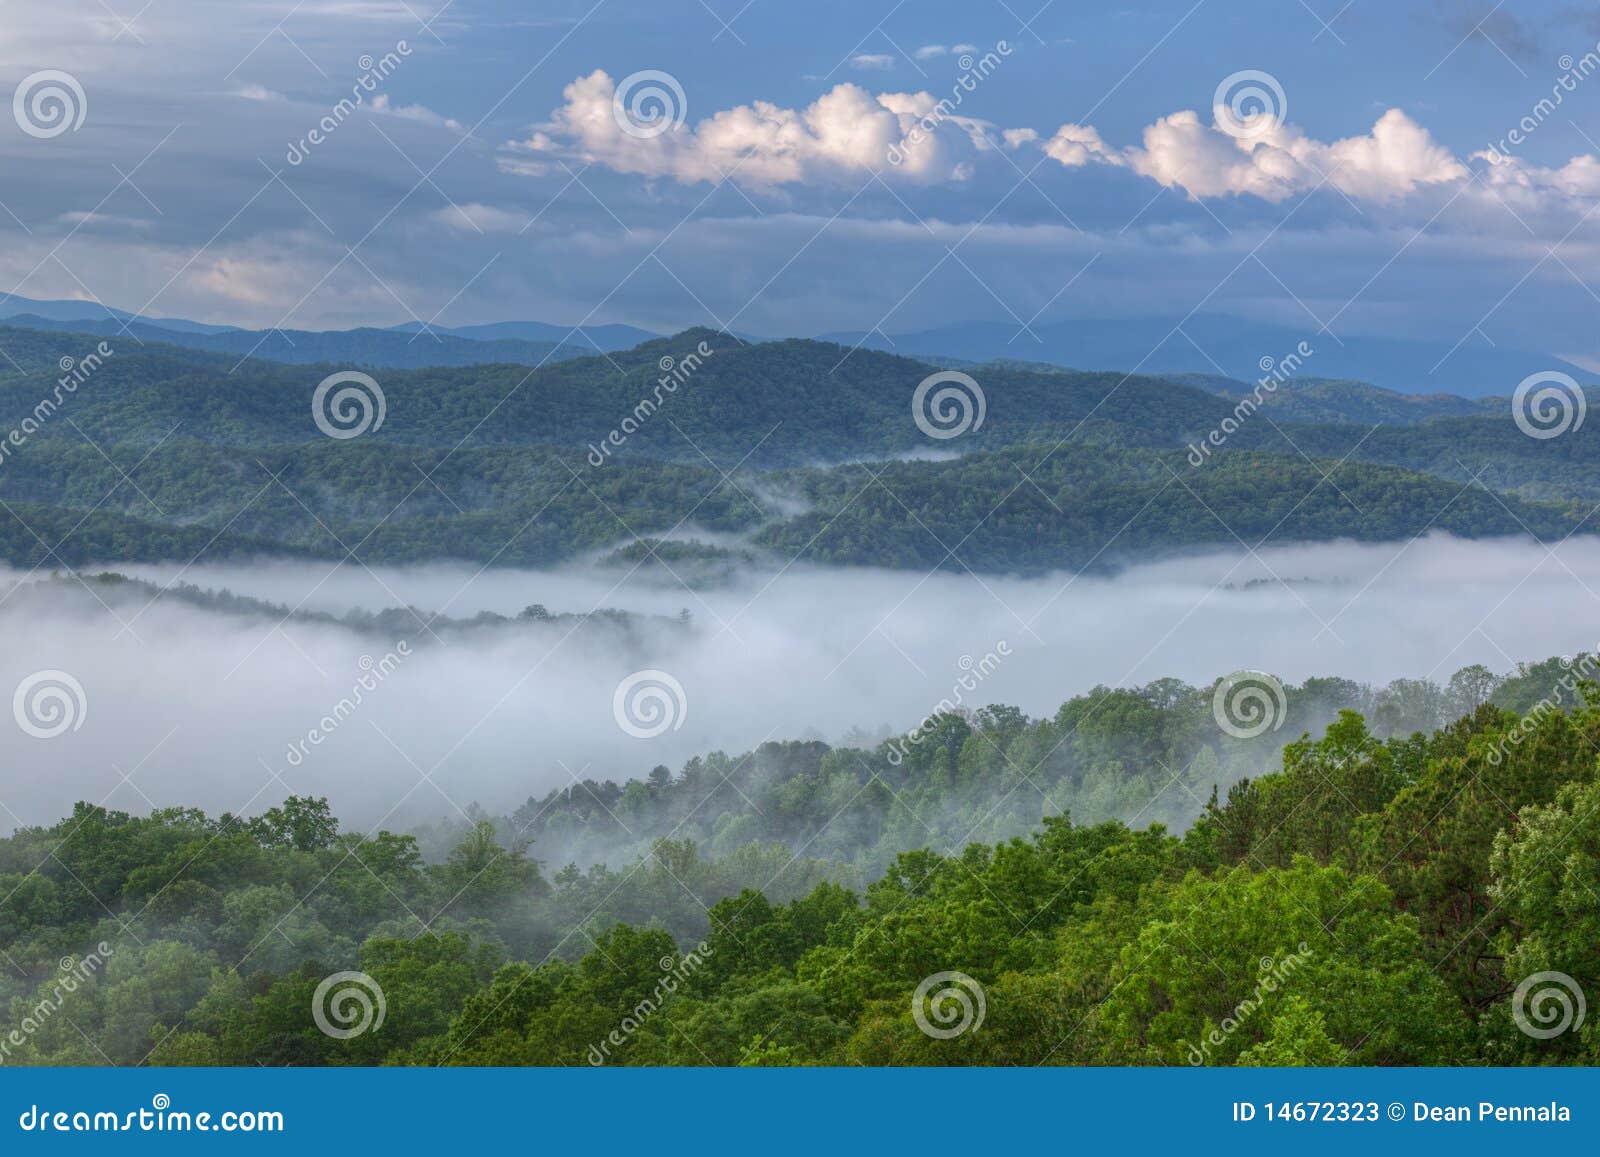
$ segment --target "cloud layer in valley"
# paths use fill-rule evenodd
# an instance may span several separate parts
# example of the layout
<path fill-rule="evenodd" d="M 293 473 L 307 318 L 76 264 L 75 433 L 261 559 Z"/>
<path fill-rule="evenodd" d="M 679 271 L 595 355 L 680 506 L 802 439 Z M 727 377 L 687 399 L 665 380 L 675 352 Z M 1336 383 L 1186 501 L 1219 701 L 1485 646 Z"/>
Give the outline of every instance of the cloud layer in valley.
<path fill-rule="evenodd" d="M 270 619 L 224 617 L 163 600 L 122 630 L 92 598 L 67 586 L 48 608 L 13 595 L 0 608 L 9 644 L 0 663 L 0 685 L 11 690 L 40 668 L 67 671 L 82 685 L 87 710 L 78 729 L 35 740 L 8 724 L 0 796 L 11 824 L 53 821 L 80 798 L 134 811 L 186 803 L 216 812 L 260 810 L 291 792 L 325 794 L 351 823 L 397 827 L 450 815 L 474 802 L 499 810 L 583 777 L 630 779 L 712 749 L 740 751 L 764 741 L 913 727 L 977 662 L 1007 646 L 968 703 L 1007 702 L 1038 716 L 1097 684 L 1132 686 L 1173 675 L 1200 685 L 1242 667 L 1269 670 L 1292 682 L 1327 673 L 1382 684 L 1400 676 L 1443 680 L 1469 662 L 1506 672 L 1515 662 L 1595 647 L 1600 542 L 1571 540 L 1552 558 L 1531 542 L 1430 539 L 1412 545 L 1275 547 L 1257 559 L 1223 554 L 1135 568 L 1116 578 L 1022 580 L 864 570 L 757 572 L 700 593 L 586 572 L 486 571 L 444 565 L 378 572 L 285 564 L 189 570 L 183 580 L 332 612 L 409 603 L 464 618 L 486 609 L 510 615 L 537 601 L 554 613 L 610 606 L 661 617 L 691 608 L 689 630 L 658 620 L 631 630 L 525 626 L 443 633 L 443 643 L 421 638 L 332 729 L 323 722 L 400 637 Z M 640 670 L 667 671 L 683 689 L 681 724 L 647 740 L 625 733 L 612 712 L 618 683 Z M 326 733 L 296 756 L 292 751 L 312 730 Z M 136 568 L 151 579 L 171 578 L 171 568 Z"/>

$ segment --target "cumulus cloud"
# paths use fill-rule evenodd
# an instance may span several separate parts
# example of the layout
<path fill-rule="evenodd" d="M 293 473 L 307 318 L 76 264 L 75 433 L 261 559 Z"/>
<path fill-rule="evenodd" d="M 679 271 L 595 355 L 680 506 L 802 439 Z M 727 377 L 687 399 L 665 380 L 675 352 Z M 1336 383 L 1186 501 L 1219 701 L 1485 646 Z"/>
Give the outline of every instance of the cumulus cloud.
<path fill-rule="evenodd" d="M 896 62 L 894 56 L 887 54 L 864 53 L 850 57 L 850 65 L 859 70 L 890 70 L 894 68 Z"/>
<path fill-rule="evenodd" d="M 1471 170 L 1399 108 L 1386 111 L 1366 133 L 1332 141 L 1317 140 L 1298 127 L 1261 115 L 1240 123 L 1228 107 L 1217 105 L 1209 123 L 1193 110 L 1177 111 L 1145 127 L 1139 145 L 1110 145 L 1094 125 L 1066 123 L 1046 139 L 1030 127 L 1004 127 L 960 113 L 960 93 L 941 97 L 928 92 L 874 94 L 856 84 L 838 84 L 802 110 L 759 101 L 715 112 L 691 127 L 680 102 L 664 114 L 673 118 L 640 131 L 616 105 L 617 85 L 607 73 L 597 70 L 564 89 L 565 103 L 524 139 L 507 142 L 501 153 L 502 170 L 539 176 L 554 159 L 570 156 L 618 171 L 691 183 L 719 180 L 734 172 L 747 184 L 773 186 L 886 170 L 929 181 L 965 180 L 972 175 L 978 154 L 1035 145 L 1066 169 L 1092 165 L 1123 167 L 1198 200 L 1247 195 L 1275 203 L 1325 185 L 1349 197 L 1382 203 L 1402 199 L 1418 190 L 1467 180 Z M 1588 187 L 1589 170 L 1581 164 L 1552 172 L 1525 170 L 1517 178 L 1527 185 L 1574 193 Z M 966 48 L 923 45 L 919 57 Z"/>
<path fill-rule="evenodd" d="M 1209 126 L 1190 109 L 1160 119 L 1144 130 L 1142 147 L 1127 149 L 1121 158 L 1137 172 L 1198 199 L 1247 194 L 1275 202 L 1326 184 L 1354 197 L 1387 202 L 1408 195 L 1420 187 L 1465 179 L 1469 172 L 1447 149 L 1435 142 L 1427 130 L 1396 108 L 1383 113 L 1368 134 L 1327 142 L 1317 141 L 1290 124 L 1247 124 L 1241 133 L 1226 132 L 1227 112 L 1218 107 Z M 1086 159 L 1107 162 L 1107 157 L 1092 155 Z"/>
<path fill-rule="evenodd" d="M 571 82 L 564 91 L 565 103 L 527 137 L 505 144 L 510 169 L 568 155 L 624 173 L 671 178 L 686 183 L 718 181 L 733 173 L 749 185 L 774 186 L 876 171 L 896 171 L 915 178 L 961 180 L 970 172 L 969 152 L 990 148 L 985 123 L 949 113 L 930 92 L 873 94 L 853 83 L 838 84 L 804 109 L 789 109 L 763 100 L 722 110 L 690 127 L 684 120 L 681 105 L 662 113 L 667 120 L 640 128 L 617 105 L 617 85 L 610 75 L 599 70 Z"/>
<path fill-rule="evenodd" d="M 1478 174 L 1486 187 L 1507 203 L 1531 208 L 1541 206 L 1553 195 L 1569 198 L 1592 198 L 1600 196 L 1600 160 L 1591 154 L 1575 156 L 1562 166 L 1553 168 L 1531 165 L 1519 158 L 1485 150 L 1472 155 L 1472 159 L 1487 162 Z"/>
<path fill-rule="evenodd" d="M 1098 131 L 1092 127 L 1066 123 L 1043 147 L 1046 154 L 1065 166 L 1071 168 L 1093 163 L 1119 165 L 1123 163 L 1122 157 L 1107 146 L 1102 140 Z M 1031 135 L 1023 139 L 1031 140 L 1037 137 L 1031 130 L 1023 130 Z"/>

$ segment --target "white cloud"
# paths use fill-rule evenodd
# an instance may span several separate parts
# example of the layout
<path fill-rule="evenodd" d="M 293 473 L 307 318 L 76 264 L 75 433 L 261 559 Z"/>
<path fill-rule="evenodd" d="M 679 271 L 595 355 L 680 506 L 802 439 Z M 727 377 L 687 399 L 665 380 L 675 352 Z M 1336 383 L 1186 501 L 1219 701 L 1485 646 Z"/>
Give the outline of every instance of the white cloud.
<path fill-rule="evenodd" d="M 529 215 L 478 202 L 467 202 L 453 206 L 447 206 L 434 211 L 429 215 L 433 220 L 451 229 L 465 232 L 500 233 L 519 233 L 529 224 Z"/>
<path fill-rule="evenodd" d="M 1117 165 L 1123 164 L 1122 158 L 1106 146 L 1097 130 L 1092 127 L 1066 123 L 1043 147 L 1046 154 L 1068 168 L 1080 166 L 1094 162 Z"/>
<path fill-rule="evenodd" d="M 852 67 L 859 70 L 878 71 L 892 70 L 896 62 L 894 55 L 867 53 L 854 55 L 849 59 Z"/>
<path fill-rule="evenodd" d="M 763 100 L 722 110 L 692 126 L 677 122 L 652 135 L 624 129 L 624 119 L 614 110 L 615 82 L 606 72 L 597 71 L 572 82 L 563 92 L 567 102 L 526 138 L 505 144 L 501 168 L 514 172 L 526 165 L 571 156 L 621 172 L 691 183 L 720 180 L 732 172 L 751 186 L 775 186 L 874 171 L 895 172 L 923 180 L 962 180 L 970 170 L 971 154 L 992 148 L 984 137 L 985 122 L 938 112 L 938 101 L 930 92 L 873 94 L 852 83 L 839 84 L 803 109 L 788 109 Z"/>
<path fill-rule="evenodd" d="M 1142 146 L 1111 150 L 1091 126 L 1064 125 L 1045 147 L 1047 154 L 1070 168 L 1090 164 L 1126 165 L 1142 175 L 1199 199 L 1249 194 L 1274 203 L 1325 184 L 1355 198 L 1384 202 L 1404 197 L 1422 187 L 1460 181 L 1468 177 L 1468 169 L 1422 127 L 1397 108 L 1386 111 L 1367 134 L 1326 142 L 1315 140 L 1293 125 L 1251 121 L 1240 134 L 1223 131 L 1229 115 L 1219 106 L 1209 126 L 1191 109 L 1160 118 L 1142 131 Z"/>
<path fill-rule="evenodd" d="M 380 93 L 372 99 L 371 106 L 374 111 L 413 121 L 438 127 L 444 127 L 458 133 L 465 132 L 464 127 L 454 119 L 447 118 L 419 104 L 397 106 L 393 104 L 388 94 Z"/>
<path fill-rule="evenodd" d="M 939 44 L 926 44 L 917 48 L 913 54 L 917 60 L 925 60 L 944 55 L 950 52 L 946 45 Z"/>
<path fill-rule="evenodd" d="M 1600 195 L 1600 160 L 1590 154 L 1576 156 L 1558 168 L 1538 167 L 1506 154 L 1481 151 L 1472 155 L 1472 159 L 1487 162 L 1478 173 L 1485 186 L 1504 201 L 1514 206 L 1540 207 L 1553 195 L 1565 198 L 1594 198 Z"/>
<path fill-rule="evenodd" d="M 244 99 L 261 102 L 270 101 L 282 101 L 287 99 L 283 94 L 269 89 L 259 84 L 251 83 L 242 86 L 234 91 L 233 95 Z"/>
<path fill-rule="evenodd" d="M 555 160 L 571 157 L 621 172 L 693 183 L 719 180 L 732 172 L 749 185 L 770 186 L 804 183 L 871 171 L 892 172 L 924 181 L 968 180 L 983 153 L 1034 145 L 1069 170 L 1090 165 L 1123 167 L 1198 200 L 1247 195 L 1275 203 L 1326 185 L 1351 198 L 1381 203 L 1396 201 L 1427 187 L 1450 185 L 1470 178 L 1468 167 L 1400 109 L 1386 110 L 1367 133 L 1330 141 L 1316 140 L 1295 125 L 1257 119 L 1230 133 L 1230 112 L 1219 105 L 1208 124 L 1192 109 L 1175 112 L 1145 127 L 1139 145 L 1108 144 L 1094 125 L 1065 123 L 1046 139 L 1028 127 L 1003 127 L 957 113 L 951 102 L 925 91 L 874 94 L 855 84 L 839 84 L 801 110 L 759 101 L 724 109 L 690 126 L 677 108 L 678 121 L 655 133 L 625 132 L 613 107 L 614 81 L 601 70 L 568 84 L 563 105 L 524 139 L 506 142 L 498 160 L 504 172 L 543 175 Z M 1600 181 L 1600 161 L 1580 157 L 1559 170 L 1500 165 L 1495 180 L 1510 193 L 1582 196 Z"/>

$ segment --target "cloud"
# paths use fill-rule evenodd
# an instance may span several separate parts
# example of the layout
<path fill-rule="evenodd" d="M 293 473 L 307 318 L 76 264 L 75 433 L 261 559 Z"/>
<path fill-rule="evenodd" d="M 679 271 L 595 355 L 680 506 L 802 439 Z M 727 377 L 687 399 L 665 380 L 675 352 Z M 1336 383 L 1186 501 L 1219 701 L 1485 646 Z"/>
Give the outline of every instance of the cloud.
<path fill-rule="evenodd" d="M 242 86 L 234 91 L 233 95 L 243 99 L 261 102 L 270 101 L 282 101 L 287 99 L 283 94 L 269 89 L 259 84 L 251 83 Z"/>
<path fill-rule="evenodd" d="M 1142 146 L 1116 150 L 1107 147 L 1093 127 L 1065 124 L 1045 146 L 1046 153 L 1069 168 L 1090 164 L 1123 165 L 1170 188 L 1180 188 L 1195 200 L 1249 194 L 1274 203 L 1325 184 L 1352 197 L 1384 202 L 1403 197 L 1422 187 L 1467 179 L 1469 170 L 1421 126 L 1397 108 L 1383 113 L 1369 133 L 1330 142 L 1316 141 L 1294 126 L 1259 118 L 1240 122 L 1219 105 L 1209 126 L 1191 109 L 1160 118 L 1142 131 Z"/>
<path fill-rule="evenodd" d="M 449 206 L 436 210 L 430 215 L 433 220 L 455 230 L 487 233 L 502 232 L 517 233 L 523 231 L 529 223 L 529 215 L 477 202 L 468 202 L 459 205 Z"/>
<path fill-rule="evenodd" d="M 881 171 L 927 179 L 962 180 L 970 173 L 970 153 L 990 149 L 985 122 L 943 113 L 930 92 L 873 94 L 853 83 L 838 84 L 804 109 L 788 109 L 763 100 L 722 110 L 689 128 L 680 102 L 664 114 L 668 119 L 640 127 L 616 104 L 617 85 L 607 73 L 598 70 L 571 83 L 564 89 L 565 104 L 527 137 L 504 145 L 507 172 L 541 158 L 554 160 L 567 155 L 623 173 L 671 178 L 684 183 L 715 182 L 735 173 L 742 182 L 757 186 L 775 186 Z"/>
<path fill-rule="evenodd" d="M 732 173 L 756 187 L 799 184 L 870 172 L 893 172 L 927 181 L 966 181 L 981 154 L 1035 144 L 1066 169 L 1096 166 L 1122 167 L 1199 200 L 1248 195 L 1275 203 L 1326 185 L 1350 198 L 1382 203 L 1396 201 L 1424 188 L 1467 180 L 1471 171 L 1423 127 L 1398 108 L 1385 111 L 1367 133 L 1327 142 L 1313 138 L 1296 126 L 1259 114 L 1240 120 L 1237 112 L 1219 104 L 1208 123 L 1192 110 L 1174 111 L 1144 128 L 1140 145 L 1113 146 L 1091 125 L 1065 123 L 1046 139 L 1029 127 L 1003 127 L 958 113 L 959 101 L 927 92 L 874 94 L 856 84 L 839 84 L 802 110 L 757 101 L 716 112 L 692 127 L 686 123 L 680 92 L 664 121 L 638 129 L 616 105 L 616 86 L 609 74 L 598 70 L 567 85 L 564 105 L 527 137 L 502 146 L 502 171 L 543 176 L 549 162 L 568 156 L 620 172 L 694 183 L 720 180 Z M 1564 191 L 1586 188 L 1587 171 L 1579 167 L 1561 177 L 1524 174 L 1528 185 Z"/>
<path fill-rule="evenodd" d="M 1043 147 L 1046 154 L 1063 165 L 1071 168 L 1093 163 L 1119 165 L 1124 163 L 1122 157 L 1106 146 L 1097 130 L 1092 127 L 1066 123 Z"/>
<path fill-rule="evenodd" d="M 380 93 L 371 100 L 371 107 L 374 111 L 413 121 L 438 127 L 444 127 L 458 133 L 465 132 L 464 127 L 454 119 L 447 118 L 419 104 L 395 106 L 387 93 Z"/>
<path fill-rule="evenodd" d="M 947 54 L 949 50 L 947 46 L 940 44 L 925 44 L 917 48 L 914 52 L 914 57 L 919 60 L 926 60 Z"/>
<path fill-rule="evenodd" d="M 1552 194 L 1568 198 L 1600 198 L 1600 160 L 1591 154 L 1577 155 L 1558 168 L 1534 166 L 1517 157 L 1485 150 L 1473 154 L 1472 159 L 1487 162 L 1478 174 L 1484 185 L 1508 203 L 1532 208 L 1543 206 Z"/>
<path fill-rule="evenodd" d="M 855 55 L 850 58 L 850 63 L 852 67 L 859 70 L 876 71 L 892 70 L 895 66 L 896 60 L 893 55 L 868 53 Z"/>

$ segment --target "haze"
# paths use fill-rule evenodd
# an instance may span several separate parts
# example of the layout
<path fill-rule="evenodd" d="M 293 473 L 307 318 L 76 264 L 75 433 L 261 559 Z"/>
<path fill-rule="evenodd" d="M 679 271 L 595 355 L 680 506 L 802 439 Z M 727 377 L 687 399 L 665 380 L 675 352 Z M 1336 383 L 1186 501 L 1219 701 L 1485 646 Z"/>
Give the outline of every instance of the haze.
<path fill-rule="evenodd" d="M 163 600 L 120 625 L 86 592 L 0 602 L 8 644 L 0 664 L 0 687 L 10 689 L 41 668 L 68 671 L 83 685 L 87 706 L 80 728 L 44 741 L 7 724 L 0 795 L 10 826 L 58 820 L 79 798 L 137 812 L 178 804 L 253 814 L 293 793 L 327 795 L 347 825 L 396 828 L 458 814 L 474 802 L 496 812 L 579 778 L 633 779 L 711 749 L 742 751 L 763 741 L 912 728 L 984 655 L 1007 651 L 968 703 L 1010 702 L 1037 716 L 1097 684 L 1136 686 L 1167 675 L 1201 684 L 1240 668 L 1266 669 L 1293 683 L 1312 675 L 1340 675 L 1381 685 L 1397 677 L 1444 679 L 1469 662 L 1505 672 L 1517 663 L 1593 647 L 1600 634 L 1600 542 L 1573 539 L 1553 553 L 1529 541 L 1466 542 L 1437 536 L 1407 546 L 1334 544 L 1215 554 L 1136 567 L 1116 577 L 1005 578 L 870 570 L 754 569 L 697 592 L 635 572 L 486 570 L 460 565 L 389 568 L 276 563 L 187 568 L 182 581 L 317 610 L 382 609 L 404 603 L 460 619 L 488 609 L 511 616 L 533 602 L 559 614 L 607 607 L 660 617 L 692 612 L 688 630 L 652 618 L 635 629 L 521 625 L 414 637 L 412 652 L 297 766 L 287 751 L 352 691 L 364 656 L 378 661 L 399 639 L 314 624 L 213 613 Z M 613 717 L 613 693 L 624 676 L 647 667 L 670 672 L 683 686 L 687 707 L 680 728 L 646 740 L 624 733 Z M 118 571 L 164 583 L 181 576 L 178 566 L 118 566 Z"/>

